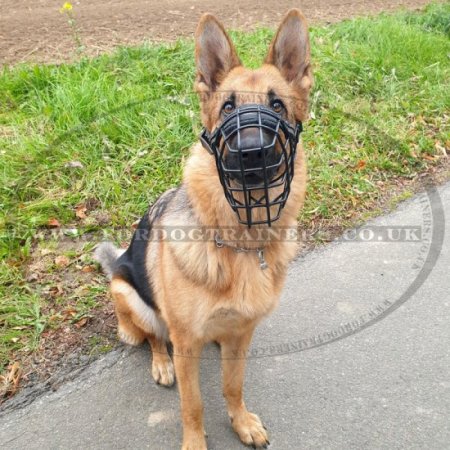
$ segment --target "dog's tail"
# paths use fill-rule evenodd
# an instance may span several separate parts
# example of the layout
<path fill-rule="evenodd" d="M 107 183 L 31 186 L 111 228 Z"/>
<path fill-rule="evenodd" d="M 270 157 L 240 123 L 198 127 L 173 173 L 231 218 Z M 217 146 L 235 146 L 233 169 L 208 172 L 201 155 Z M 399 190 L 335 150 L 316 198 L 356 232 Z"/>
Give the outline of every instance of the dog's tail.
<path fill-rule="evenodd" d="M 115 265 L 118 258 L 125 250 L 117 248 L 113 243 L 109 242 L 103 242 L 98 245 L 94 253 L 94 259 L 101 264 L 103 270 L 109 279 L 111 279 L 113 274 Z"/>

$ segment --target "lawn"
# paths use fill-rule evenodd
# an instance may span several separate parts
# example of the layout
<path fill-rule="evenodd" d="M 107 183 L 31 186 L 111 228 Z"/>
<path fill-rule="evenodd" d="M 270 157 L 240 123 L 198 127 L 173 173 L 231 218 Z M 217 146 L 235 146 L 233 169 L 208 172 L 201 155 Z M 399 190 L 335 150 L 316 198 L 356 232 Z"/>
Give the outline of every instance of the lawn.
<path fill-rule="evenodd" d="M 91 252 L 95 239 L 79 239 L 97 230 L 127 229 L 162 192 L 180 182 L 183 161 L 200 130 L 198 101 L 192 91 L 194 72 L 193 41 L 181 40 L 174 44 L 121 48 L 112 54 L 62 65 L 21 65 L 0 70 L 0 234 L 0 372 L 40 347 L 44 333 L 64 329 L 78 334 L 106 304 L 106 286 L 92 264 Z M 306 124 L 303 139 L 309 162 L 310 181 L 306 205 L 300 219 L 302 226 L 311 229 L 350 226 L 376 213 L 388 197 L 391 205 L 410 194 L 408 183 L 434 167 L 443 166 L 450 153 L 449 117 L 450 113 L 450 7 L 449 3 L 431 5 L 420 13 L 400 13 L 357 19 L 311 29 L 315 82 L 311 105 L 311 120 Z M 259 66 L 274 30 L 260 29 L 251 33 L 232 32 L 243 62 L 252 67 Z M 89 343 L 102 349 L 110 348 L 91 335 Z M 64 230 L 59 237 L 47 235 L 49 229 Z"/>

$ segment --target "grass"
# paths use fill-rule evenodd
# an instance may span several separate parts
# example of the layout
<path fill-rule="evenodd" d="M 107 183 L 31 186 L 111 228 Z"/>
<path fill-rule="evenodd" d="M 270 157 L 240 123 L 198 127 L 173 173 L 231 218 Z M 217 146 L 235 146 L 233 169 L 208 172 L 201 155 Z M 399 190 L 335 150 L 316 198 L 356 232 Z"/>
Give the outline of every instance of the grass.
<path fill-rule="evenodd" d="M 58 252 L 58 242 L 35 237 L 36 232 L 48 226 L 50 219 L 86 232 L 105 227 L 128 227 L 164 190 L 179 183 L 183 159 L 200 131 L 197 99 L 192 94 L 194 71 L 192 41 L 184 40 L 175 44 L 121 48 L 112 54 L 63 65 L 21 65 L 0 71 L 0 226 L 2 237 L 0 245 L 0 372 L 12 361 L 37 348 L 42 331 L 60 325 L 58 311 L 69 303 L 76 306 L 77 320 L 99 307 L 98 297 L 104 295 L 104 287 L 88 284 L 51 304 L 42 287 L 51 288 L 56 276 L 63 279 L 68 269 L 49 262 L 40 272 L 41 284 L 28 282 L 30 267 L 49 245 Z M 312 97 L 312 119 L 305 127 L 303 138 L 309 161 L 310 182 L 306 206 L 300 218 L 303 226 L 347 224 L 373 213 L 374 207 L 396 178 L 411 179 L 439 163 L 443 148 L 449 148 L 450 72 L 449 3 L 432 5 L 420 13 L 402 13 L 346 21 L 332 26 L 313 28 L 311 33 L 316 85 Z M 261 29 L 251 33 L 232 32 L 243 62 L 252 67 L 260 64 L 274 30 Z M 65 249 L 72 268 L 90 264 L 88 244 L 81 251 Z M 87 218 L 77 217 L 77 205 L 88 205 Z"/>

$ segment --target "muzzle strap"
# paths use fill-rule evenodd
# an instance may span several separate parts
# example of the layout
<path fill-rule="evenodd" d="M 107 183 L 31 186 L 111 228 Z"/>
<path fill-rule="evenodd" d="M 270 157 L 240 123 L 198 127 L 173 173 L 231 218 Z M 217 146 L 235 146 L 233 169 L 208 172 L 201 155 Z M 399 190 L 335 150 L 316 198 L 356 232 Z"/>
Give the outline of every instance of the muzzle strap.
<path fill-rule="evenodd" d="M 203 147 L 212 155 L 214 155 L 214 152 L 212 148 L 211 147 L 211 138 L 209 133 L 207 129 L 205 128 L 203 128 L 200 135 L 200 141 Z"/>

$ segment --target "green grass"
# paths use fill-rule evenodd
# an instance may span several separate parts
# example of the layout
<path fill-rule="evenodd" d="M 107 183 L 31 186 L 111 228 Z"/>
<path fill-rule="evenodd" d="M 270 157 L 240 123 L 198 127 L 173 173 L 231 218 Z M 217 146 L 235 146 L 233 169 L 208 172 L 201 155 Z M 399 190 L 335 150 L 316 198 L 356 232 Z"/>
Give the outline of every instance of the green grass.
<path fill-rule="evenodd" d="M 47 301 L 25 279 L 25 269 L 37 240 L 32 236 L 52 218 L 57 218 L 61 224 L 77 224 L 74 206 L 89 199 L 97 202 L 96 210 L 109 212 L 111 226 L 129 226 L 159 194 L 180 182 L 182 162 L 200 129 L 197 99 L 192 94 L 194 72 L 193 42 L 184 40 L 174 44 L 120 49 L 113 54 L 69 64 L 45 66 L 23 65 L 4 69 L 0 74 L 0 230 L 2 237 L 0 248 L 0 371 L 5 368 L 12 355 L 35 348 L 42 330 L 50 324 Z M 353 20 L 311 30 L 315 83 L 311 107 L 313 118 L 305 127 L 303 138 L 309 161 L 310 182 L 306 206 L 300 219 L 303 224 L 345 222 L 364 217 L 373 207 L 390 181 L 398 177 L 413 177 L 435 163 L 436 145 L 448 146 L 449 135 L 448 120 L 450 105 L 450 46 L 449 37 L 450 7 L 449 3 L 429 6 L 423 13 L 403 13 Z M 251 67 L 259 66 L 274 30 L 261 29 L 252 33 L 232 32 L 233 37 L 244 62 Z M 84 314 L 96 305 L 94 290 L 85 302 L 79 299 Z M 89 216 L 83 224 L 94 229 L 100 225 Z M 81 161 L 83 168 L 66 167 L 72 161 Z"/>

